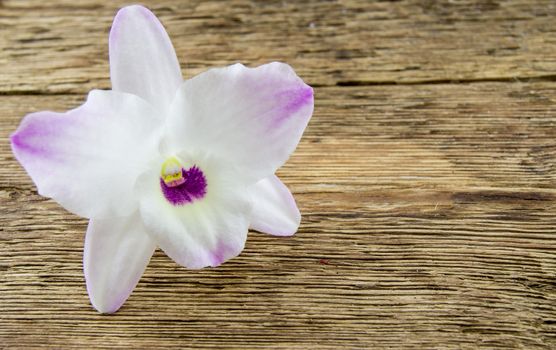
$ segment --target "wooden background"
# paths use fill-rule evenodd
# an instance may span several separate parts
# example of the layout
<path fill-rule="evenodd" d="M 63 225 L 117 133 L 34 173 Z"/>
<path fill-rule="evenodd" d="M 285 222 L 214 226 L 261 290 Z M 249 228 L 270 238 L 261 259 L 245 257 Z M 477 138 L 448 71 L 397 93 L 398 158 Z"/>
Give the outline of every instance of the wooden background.
<path fill-rule="evenodd" d="M 176 48 L 185 77 L 239 61 L 252 66 L 275 60 L 288 62 L 315 90 L 315 114 L 296 152 L 279 174 L 294 193 L 303 215 L 301 229 L 293 238 L 278 238 L 252 232 L 242 255 L 218 268 L 194 271 L 181 268 L 158 250 L 135 291 L 118 314 L 101 316 L 88 303 L 82 270 L 82 250 L 86 221 L 37 195 L 35 187 L 10 152 L 8 137 L 26 113 L 45 109 L 63 111 L 81 104 L 90 88 L 110 88 L 106 39 L 115 10 L 126 2 L 91 0 L 17 0 L 0 2 L 0 348 L 155 348 L 408 349 L 556 349 L 556 1 L 357 1 L 146 1 L 166 27 Z"/>

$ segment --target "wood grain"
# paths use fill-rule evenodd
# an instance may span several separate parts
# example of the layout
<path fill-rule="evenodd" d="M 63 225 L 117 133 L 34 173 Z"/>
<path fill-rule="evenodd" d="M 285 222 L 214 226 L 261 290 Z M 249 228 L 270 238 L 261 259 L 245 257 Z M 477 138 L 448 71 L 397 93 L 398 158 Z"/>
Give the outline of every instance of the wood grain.
<path fill-rule="evenodd" d="M 244 253 L 218 268 L 193 271 L 178 266 L 158 250 L 134 293 L 118 313 L 105 317 L 91 309 L 85 290 L 81 259 L 86 221 L 68 213 L 52 201 L 41 197 L 9 150 L 8 136 L 26 113 L 46 109 L 63 111 L 81 104 L 90 88 L 108 88 L 107 35 L 114 12 L 124 1 L 0 1 L 1 74 L 0 95 L 0 348 L 112 348 L 441 349 L 556 349 L 556 39 L 556 7 L 552 1 L 317 1 L 303 2 L 275 1 L 153 1 L 147 3 L 168 27 L 187 78 L 208 68 L 240 61 L 253 65 L 273 60 L 288 61 L 315 90 L 315 114 L 299 146 L 279 175 L 292 188 L 304 217 L 298 235 L 286 239 L 251 232 Z"/>

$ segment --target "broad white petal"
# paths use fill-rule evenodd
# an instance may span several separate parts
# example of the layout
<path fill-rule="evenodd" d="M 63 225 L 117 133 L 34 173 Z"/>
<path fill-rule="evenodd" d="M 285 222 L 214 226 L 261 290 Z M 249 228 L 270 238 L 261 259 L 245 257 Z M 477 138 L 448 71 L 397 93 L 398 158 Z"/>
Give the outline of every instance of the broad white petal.
<path fill-rule="evenodd" d="M 277 176 L 273 175 L 260 181 L 254 185 L 252 189 L 253 209 L 251 216 L 251 228 L 258 231 L 279 236 L 291 236 L 296 232 L 300 224 L 301 219 L 301 215 L 294 198 L 290 191 L 280 180 Z"/>
<path fill-rule="evenodd" d="M 140 203 L 140 212 L 146 226 L 160 248 L 171 258 L 179 264 L 194 269 L 219 265 L 225 261 L 236 256 L 243 250 L 248 230 L 251 205 L 248 194 L 247 189 L 236 183 L 237 173 L 223 162 L 212 157 L 194 156 L 186 163 L 199 167 L 205 175 L 207 184 L 205 197 L 186 204 L 180 205 L 173 205 L 164 196 L 161 191 L 158 172 L 152 171 L 141 176 L 138 182 L 138 190 L 143 196 Z M 185 155 L 180 159 L 187 159 Z"/>
<path fill-rule="evenodd" d="M 83 263 L 88 292 L 92 304 L 100 313 L 111 313 L 117 311 L 127 299 L 135 287 L 148 264 L 156 246 L 155 242 L 146 232 L 138 213 L 129 217 L 103 220 L 95 219 L 90 220 L 86 234 Z"/>
<path fill-rule="evenodd" d="M 243 177 L 254 182 L 271 175 L 286 161 L 297 145 L 313 111 L 313 90 L 300 79 L 288 65 L 275 62 L 252 69 L 237 64 L 224 68 L 212 69 L 184 83 L 180 89 L 172 106 L 168 122 L 168 152 L 172 153 L 181 150 L 190 150 L 209 151 L 234 163 L 243 169 Z"/>
<path fill-rule="evenodd" d="M 126 92 L 138 95 L 152 104 L 162 111 L 169 107 L 182 81 L 181 70 L 172 44 L 164 28 L 155 15 L 143 6 L 133 5 L 122 8 L 115 17 L 110 34 L 109 42 L 110 72 L 113 90 Z"/>
<path fill-rule="evenodd" d="M 116 92 L 95 90 L 90 93 L 85 104 L 66 113 L 40 112 L 27 115 L 11 138 L 12 149 L 18 161 L 22 164 L 37 186 L 39 194 L 52 198 L 68 210 L 81 216 L 89 217 L 123 216 L 131 213 L 137 209 L 137 200 L 133 188 L 136 178 L 147 169 L 151 157 L 157 157 L 159 137 L 160 123 L 152 116 L 153 112 L 149 104 L 134 95 Z"/>

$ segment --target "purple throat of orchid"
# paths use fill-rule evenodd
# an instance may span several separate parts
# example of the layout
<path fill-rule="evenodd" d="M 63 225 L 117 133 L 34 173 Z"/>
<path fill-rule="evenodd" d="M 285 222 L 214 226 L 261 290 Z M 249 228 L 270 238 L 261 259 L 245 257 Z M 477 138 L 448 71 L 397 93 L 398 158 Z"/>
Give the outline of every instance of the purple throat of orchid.
<path fill-rule="evenodd" d="M 162 193 L 169 203 L 175 206 L 179 206 L 191 203 L 204 197 L 207 191 L 207 184 L 206 179 L 201 169 L 195 165 L 186 170 L 175 157 L 170 157 L 163 163 L 160 178 L 160 185 Z"/>

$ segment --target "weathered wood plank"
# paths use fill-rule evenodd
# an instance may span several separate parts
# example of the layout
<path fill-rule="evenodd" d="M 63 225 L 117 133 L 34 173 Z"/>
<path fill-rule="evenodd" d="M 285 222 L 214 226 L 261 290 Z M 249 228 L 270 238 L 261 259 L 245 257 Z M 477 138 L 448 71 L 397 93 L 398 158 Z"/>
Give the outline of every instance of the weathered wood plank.
<path fill-rule="evenodd" d="M 298 150 L 280 174 L 295 192 L 304 217 L 299 234 L 283 240 L 252 232 L 242 255 L 218 268 L 192 271 L 180 268 L 160 252 L 156 254 L 134 294 L 117 314 L 107 317 L 96 314 L 88 304 L 81 268 L 82 240 L 86 222 L 67 213 L 55 204 L 39 197 L 21 168 L 15 163 L 5 142 L 0 147 L 2 186 L 0 260 L 0 336 L 8 346 L 59 346 L 79 348 L 88 343 L 103 348 L 156 346 L 302 348 L 382 348 L 552 348 L 556 343 L 556 250 L 554 232 L 556 221 L 554 97 L 556 86 L 552 82 L 362 87 L 317 87 L 316 113 Z M 0 96 L 1 129 L 4 140 L 26 111 L 45 109 L 65 110 L 79 104 L 83 96 Z"/>
<path fill-rule="evenodd" d="M 372 2 L 364 0 L 299 2 L 276 1 L 184 2 L 166 0 L 149 2 L 151 7 L 166 25 L 188 77 L 212 67 L 225 65 L 238 61 L 254 65 L 274 60 L 289 61 L 310 84 L 322 86 L 408 83 L 468 80 L 555 79 L 556 65 L 555 55 L 556 9 L 551 1 L 480 1 L 472 0 L 438 3 L 434 1 Z M 94 0 L 79 1 L 65 0 L 46 2 L 39 0 L 27 1 L 3 1 L 0 10 L 0 36 L 2 43 L 0 93 L 31 92 L 66 93 L 85 92 L 93 88 L 108 88 L 107 36 L 111 21 L 118 7 L 128 1 L 103 2 Z"/>

